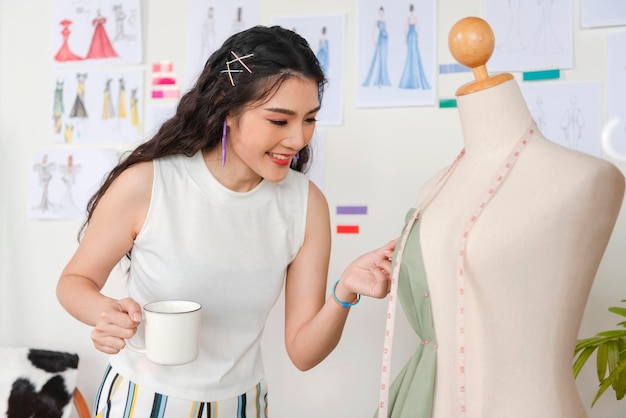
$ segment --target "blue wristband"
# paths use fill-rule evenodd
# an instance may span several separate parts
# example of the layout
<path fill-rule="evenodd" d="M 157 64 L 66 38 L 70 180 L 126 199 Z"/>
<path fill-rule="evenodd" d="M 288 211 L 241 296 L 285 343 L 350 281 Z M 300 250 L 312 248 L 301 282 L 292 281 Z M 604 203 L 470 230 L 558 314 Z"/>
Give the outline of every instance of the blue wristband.
<path fill-rule="evenodd" d="M 350 302 L 345 302 L 340 300 L 337 296 L 335 291 L 336 287 L 339 282 L 339 280 L 337 280 L 334 284 L 332 290 L 332 294 L 335 301 L 344 308 L 348 308 L 355 305 L 360 301 L 361 295 L 359 294 Z"/>

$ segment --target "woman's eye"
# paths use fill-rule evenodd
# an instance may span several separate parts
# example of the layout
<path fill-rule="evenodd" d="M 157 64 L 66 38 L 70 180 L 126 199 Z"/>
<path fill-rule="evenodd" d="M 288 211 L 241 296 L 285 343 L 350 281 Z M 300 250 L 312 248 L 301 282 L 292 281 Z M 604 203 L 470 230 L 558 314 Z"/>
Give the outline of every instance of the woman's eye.
<path fill-rule="evenodd" d="M 307 123 L 313 123 L 317 122 L 317 119 L 315 118 L 309 118 L 304 121 Z"/>
<path fill-rule="evenodd" d="M 287 124 L 287 121 L 281 120 L 270 120 L 271 123 L 279 126 L 283 126 Z"/>

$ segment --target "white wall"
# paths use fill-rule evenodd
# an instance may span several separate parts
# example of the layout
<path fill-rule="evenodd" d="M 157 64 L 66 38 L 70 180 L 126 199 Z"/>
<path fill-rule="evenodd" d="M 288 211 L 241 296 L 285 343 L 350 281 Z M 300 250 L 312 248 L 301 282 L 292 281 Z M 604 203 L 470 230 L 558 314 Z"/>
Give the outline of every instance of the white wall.
<path fill-rule="evenodd" d="M 54 292 L 57 277 L 77 245 L 76 235 L 80 222 L 36 222 L 26 219 L 27 183 L 33 150 L 50 146 L 47 137 L 51 104 L 48 95 L 52 70 L 51 18 L 54 4 L 49 0 L 0 0 L 0 265 L 0 345 L 41 347 L 77 352 L 81 358 L 79 384 L 90 403 L 96 391 L 107 358 L 91 347 L 90 328 L 75 321 L 57 303 Z M 370 210 L 357 236 L 334 236 L 329 283 L 333 282 L 352 258 L 386 242 L 399 233 L 406 210 L 411 206 L 422 183 L 454 157 L 462 145 L 457 110 L 432 107 L 384 109 L 356 109 L 354 79 L 356 56 L 356 0 L 318 0 L 311 2 L 284 0 L 262 0 L 262 23 L 268 24 L 275 15 L 346 13 L 345 126 L 328 128 L 326 190 L 331 210 L 337 205 L 366 204 Z M 346 417 L 372 417 L 377 401 L 386 301 L 367 299 L 352 309 L 341 344 L 322 365 L 306 373 L 298 372 L 287 360 L 282 338 L 282 301 L 274 309 L 266 330 L 265 351 L 273 418 Z M 581 337 L 615 326 L 617 320 L 607 309 L 626 297 L 626 281 L 621 278 L 626 268 L 626 214 L 622 213 L 600 268 L 582 324 Z M 171 59 L 179 77 L 184 76 L 187 8 L 185 1 L 144 0 L 145 63 Z M 575 69 L 561 72 L 564 81 L 603 80 L 606 94 L 606 34 L 623 28 L 579 30 L 580 0 L 573 0 L 575 25 Z M 438 15 L 438 63 L 454 63 L 447 46 L 447 33 L 456 21 L 468 15 L 483 16 L 482 0 L 440 0 Z M 407 323 L 401 319 L 396 326 L 394 369 L 398 370 L 417 342 Z M 589 412 L 591 418 L 625 418 L 626 403 L 615 401 L 611 392 Z M 472 79 L 469 73 L 439 76 L 439 98 L 453 97 L 456 87 Z M 583 372 L 578 382 L 585 404 L 590 405 L 597 387 L 593 362 Z M 105 291 L 115 294 L 123 294 L 121 279 L 115 273 Z"/>

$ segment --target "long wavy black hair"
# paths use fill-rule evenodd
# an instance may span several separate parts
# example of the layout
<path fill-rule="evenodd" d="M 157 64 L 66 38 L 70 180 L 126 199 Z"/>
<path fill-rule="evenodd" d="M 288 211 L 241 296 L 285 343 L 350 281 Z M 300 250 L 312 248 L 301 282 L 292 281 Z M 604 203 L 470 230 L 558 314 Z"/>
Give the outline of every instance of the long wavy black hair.
<path fill-rule="evenodd" d="M 193 155 L 201 150 L 209 150 L 219 145 L 221 141 L 223 123 L 227 115 L 237 116 L 241 114 L 247 106 L 269 99 L 286 80 L 296 77 L 314 80 L 318 85 L 318 95 L 321 102 L 326 80 L 317 58 L 305 39 L 293 31 L 277 26 L 256 26 L 230 36 L 220 48 L 210 56 L 194 86 L 180 99 L 175 115 L 165 122 L 151 139 L 141 144 L 125 156 L 108 174 L 98 191 L 92 196 L 87 205 L 87 217 L 79 233 L 79 239 L 90 220 L 96 205 L 115 179 L 126 169 L 136 164 L 175 154 Z M 298 171 L 306 171 L 311 155 L 309 144 L 299 151 L 299 157 L 291 167 Z M 235 54 L 239 57 L 255 54 L 242 60 L 251 73 L 236 59 Z M 240 72 L 224 72 L 229 68 Z"/>

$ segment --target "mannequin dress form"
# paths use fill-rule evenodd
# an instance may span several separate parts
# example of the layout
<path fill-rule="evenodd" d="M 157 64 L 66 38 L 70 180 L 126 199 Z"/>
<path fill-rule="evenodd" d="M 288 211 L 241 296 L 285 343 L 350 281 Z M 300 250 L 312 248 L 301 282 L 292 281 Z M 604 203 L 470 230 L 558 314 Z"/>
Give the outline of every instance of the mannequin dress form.
<path fill-rule="evenodd" d="M 418 201 L 430 200 L 421 215 L 420 241 L 437 343 L 436 375 L 431 418 L 540 418 L 586 418 L 587 414 L 576 388 L 572 370 L 573 352 L 588 295 L 620 209 L 624 194 L 624 177 L 616 167 L 607 161 L 560 146 L 545 138 L 537 128 L 516 82 L 511 74 L 488 75 L 485 64 L 493 52 L 495 42 L 491 28 L 483 19 L 471 17 L 458 21 L 449 34 L 449 45 L 456 60 L 473 69 L 475 80 L 460 87 L 456 92 L 465 152 L 441 183 L 441 174 L 428 181 L 418 196 Z M 505 165 L 509 167 L 505 178 L 498 174 Z M 463 239 L 468 223 L 472 228 Z"/>

